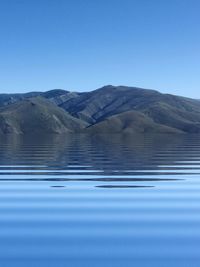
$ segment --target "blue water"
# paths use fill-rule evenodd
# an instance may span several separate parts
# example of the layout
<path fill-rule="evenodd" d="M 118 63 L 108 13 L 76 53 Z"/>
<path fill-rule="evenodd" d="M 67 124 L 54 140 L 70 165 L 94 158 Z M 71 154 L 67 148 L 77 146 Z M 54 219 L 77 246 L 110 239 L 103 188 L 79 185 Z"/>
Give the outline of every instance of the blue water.
<path fill-rule="evenodd" d="M 91 137 L 84 135 L 70 135 L 68 136 L 46 136 L 34 138 L 12 136 L 0 138 L 0 266 L 5 267 L 62 267 L 66 266 L 81 267 L 109 267 L 128 266 L 144 267 L 148 266 L 157 267 L 200 267 L 200 137 L 195 135 L 175 135 L 133 136 L 112 135 L 97 137 Z"/>

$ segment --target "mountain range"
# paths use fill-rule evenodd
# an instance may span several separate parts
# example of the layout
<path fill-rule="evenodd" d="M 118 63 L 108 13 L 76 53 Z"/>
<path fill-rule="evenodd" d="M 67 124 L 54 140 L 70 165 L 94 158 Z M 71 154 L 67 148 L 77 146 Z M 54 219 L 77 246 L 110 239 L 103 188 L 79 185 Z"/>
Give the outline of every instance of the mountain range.
<path fill-rule="evenodd" d="M 90 92 L 73 92 L 60 89 L 56 89 L 45 92 L 31 92 L 23 94 L 0 94 L 0 134 L 12 134 L 57 133 L 61 134 L 70 132 L 95 134 L 120 133 L 200 133 L 200 101 L 184 97 L 167 94 L 163 94 L 155 90 L 145 89 L 134 87 L 108 85 Z"/>

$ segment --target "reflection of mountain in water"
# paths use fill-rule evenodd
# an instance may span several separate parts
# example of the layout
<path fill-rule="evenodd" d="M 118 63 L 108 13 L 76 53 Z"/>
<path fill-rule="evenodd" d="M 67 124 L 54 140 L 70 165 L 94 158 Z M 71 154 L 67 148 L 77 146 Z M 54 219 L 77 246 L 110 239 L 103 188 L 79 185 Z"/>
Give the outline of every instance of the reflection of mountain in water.
<path fill-rule="evenodd" d="M 171 181 L 180 179 L 182 175 L 196 174 L 200 173 L 197 167 L 188 165 L 184 163 L 199 154 L 198 147 L 200 144 L 200 140 L 196 139 L 197 135 L 191 136 L 177 136 L 172 139 L 170 135 L 135 136 L 131 137 L 127 135 L 103 135 L 99 136 L 77 135 L 58 136 L 58 135 L 39 136 L 37 140 L 29 137 L 10 136 L 1 140 L 1 148 L 0 155 L 1 165 L 0 169 L 1 181 L 6 180 L 35 180 L 69 182 L 69 181 L 84 182 L 95 182 L 95 185 L 105 188 L 113 187 L 117 188 L 121 183 L 123 187 L 133 188 L 142 182 L 141 186 L 151 186 L 152 182 L 165 181 Z M 110 185 L 111 182 L 116 182 L 118 185 Z M 101 182 L 105 183 L 102 186 Z"/>

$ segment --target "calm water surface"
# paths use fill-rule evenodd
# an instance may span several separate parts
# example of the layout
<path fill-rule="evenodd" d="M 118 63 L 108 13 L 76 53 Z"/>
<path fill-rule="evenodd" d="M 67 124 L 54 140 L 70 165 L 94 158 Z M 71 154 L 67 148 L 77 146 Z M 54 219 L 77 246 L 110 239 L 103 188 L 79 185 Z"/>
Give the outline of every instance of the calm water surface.
<path fill-rule="evenodd" d="M 172 136 L 121 136 L 115 135 L 96 137 L 90 137 L 83 135 L 70 135 L 66 137 L 50 136 L 33 138 L 21 137 L 9 137 L 0 139 L 0 266 L 5 267 L 62 267 L 66 266 L 73 267 L 127 267 L 150 267 L 196 267 L 200 266 L 200 141 L 199 135 Z"/>

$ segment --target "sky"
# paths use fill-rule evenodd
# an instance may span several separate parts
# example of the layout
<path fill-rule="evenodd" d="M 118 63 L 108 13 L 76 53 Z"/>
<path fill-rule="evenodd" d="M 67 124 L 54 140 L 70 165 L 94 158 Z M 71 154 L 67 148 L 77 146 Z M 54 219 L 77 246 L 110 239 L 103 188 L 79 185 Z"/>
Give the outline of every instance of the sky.
<path fill-rule="evenodd" d="M 0 93 L 11 93 L 33 91 L 43 91 L 57 88 L 61 88 L 73 91 L 89 91 L 109 84 L 134 86 L 159 90 L 164 93 L 171 93 L 200 99 L 200 0 L 194 0 L 27 0 L 0 0 Z"/>

